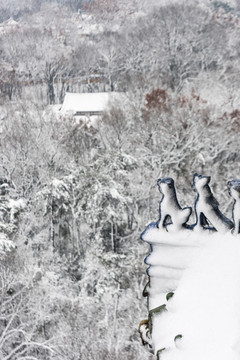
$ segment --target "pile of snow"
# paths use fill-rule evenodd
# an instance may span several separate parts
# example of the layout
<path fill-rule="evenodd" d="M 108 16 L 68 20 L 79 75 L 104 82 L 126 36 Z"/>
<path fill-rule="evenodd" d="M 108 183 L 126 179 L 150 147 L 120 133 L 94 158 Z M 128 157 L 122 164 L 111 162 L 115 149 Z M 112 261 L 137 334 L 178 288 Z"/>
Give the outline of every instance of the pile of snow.
<path fill-rule="evenodd" d="M 199 250 L 193 258 L 187 269 L 183 273 L 173 297 L 166 303 L 168 311 L 160 314 L 154 318 L 152 338 L 156 351 L 165 347 L 167 349 L 161 353 L 161 360 L 238 360 L 240 355 L 240 239 L 230 234 L 226 235 L 212 234 L 204 245 Z M 182 335 L 181 339 L 174 343 L 174 338 L 178 335 Z M 200 243 L 204 236 L 198 234 Z M 154 297 L 153 288 L 150 296 Z"/>

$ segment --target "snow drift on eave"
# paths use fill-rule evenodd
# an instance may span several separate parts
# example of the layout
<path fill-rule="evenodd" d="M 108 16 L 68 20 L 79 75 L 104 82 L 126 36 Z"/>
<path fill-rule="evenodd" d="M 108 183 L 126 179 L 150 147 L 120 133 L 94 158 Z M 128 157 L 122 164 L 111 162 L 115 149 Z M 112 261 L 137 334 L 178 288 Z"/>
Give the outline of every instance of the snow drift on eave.
<path fill-rule="evenodd" d="M 154 333 L 156 337 L 154 341 L 157 348 L 161 348 L 163 344 L 171 350 L 162 353 L 161 360 L 240 360 L 240 354 L 240 245 L 239 239 L 230 234 L 224 235 L 217 234 L 210 237 L 209 241 L 199 252 L 189 267 L 183 274 L 173 298 L 168 303 L 168 311 L 154 323 L 155 329 Z M 180 334 L 184 337 L 178 342 L 177 347 L 173 346 L 174 338 L 176 334 Z"/>

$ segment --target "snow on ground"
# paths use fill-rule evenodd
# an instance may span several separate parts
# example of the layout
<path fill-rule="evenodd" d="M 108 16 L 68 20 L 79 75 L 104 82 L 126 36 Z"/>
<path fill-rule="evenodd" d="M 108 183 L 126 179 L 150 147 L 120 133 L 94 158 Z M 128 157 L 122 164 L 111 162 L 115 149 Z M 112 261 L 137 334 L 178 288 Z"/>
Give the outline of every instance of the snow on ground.
<path fill-rule="evenodd" d="M 172 299 L 168 301 L 167 306 L 168 311 L 156 318 L 154 324 L 153 339 L 156 351 L 165 347 L 170 349 L 164 351 L 161 355 L 161 360 L 236 360 L 240 358 L 240 240 L 238 236 L 213 234 L 209 237 L 208 241 L 199 251 L 188 268 L 184 271 L 174 295 Z M 177 335 L 181 335 L 184 337 L 175 346 L 173 338 Z"/>

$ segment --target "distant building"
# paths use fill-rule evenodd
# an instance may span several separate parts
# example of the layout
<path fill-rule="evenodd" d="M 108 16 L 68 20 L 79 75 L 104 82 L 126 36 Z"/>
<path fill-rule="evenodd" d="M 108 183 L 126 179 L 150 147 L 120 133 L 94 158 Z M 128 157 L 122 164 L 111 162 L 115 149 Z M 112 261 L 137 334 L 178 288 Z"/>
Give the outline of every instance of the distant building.
<path fill-rule="evenodd" d="M 71 114 L 77 117 L 85 116 L 89 117 L 90 116 L 100 116 L 112 106 L 116 105 L 120 106 L 126 99 L 126 93 L 108 92 L 103 93 L 66 93 L 65 98 L 60 111 L 64 115 Z"/>

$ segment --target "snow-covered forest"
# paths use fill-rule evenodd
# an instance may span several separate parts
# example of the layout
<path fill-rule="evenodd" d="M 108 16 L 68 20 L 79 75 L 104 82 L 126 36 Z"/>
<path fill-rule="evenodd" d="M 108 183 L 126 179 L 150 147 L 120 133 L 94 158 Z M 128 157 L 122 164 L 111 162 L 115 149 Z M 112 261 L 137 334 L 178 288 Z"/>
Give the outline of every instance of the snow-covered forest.
<path fill-rule="evenodd" d="M 76 0 L 0 0 L 0 258 L 0 360 L 38 360 L 149 360 L 154 358 L 141 344 L 137 330 L 139 321 L 145 317 L 147 305 L 142 297 L 146 276 L 143 260 L 149 249 L 138 237 L 149 222 L 157 220 L 160 195 L 157 188 L 157 178 L 169 176 L 173 177 L 179 190 L 179 200 L 182 206 L 193 206 L 194 196 L 191 186 L 193 172 L 212 175 L 212 187 L 225 214 L 231 212 L 231 202 L 226 185 L 228 180 L 240 177 L 238 166 L 240 159 L 238 139 L 240 128 L 240 53 L 240 1 L 205 1 Z M 89 126 L 71 116 L 56 116 L 55 105 L 62 103 L 66 92 L 113 92 L 126 92 L 123 103 L 117 103 L 99 119 L 97 126 Z"/>

